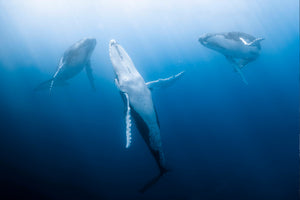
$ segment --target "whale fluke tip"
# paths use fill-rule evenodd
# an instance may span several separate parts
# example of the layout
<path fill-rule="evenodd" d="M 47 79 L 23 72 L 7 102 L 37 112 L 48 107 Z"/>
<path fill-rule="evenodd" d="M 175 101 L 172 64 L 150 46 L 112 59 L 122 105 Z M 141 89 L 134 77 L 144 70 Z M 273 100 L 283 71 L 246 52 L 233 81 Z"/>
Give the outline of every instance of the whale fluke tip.
<path fill-rule="evenodd" d="M 145 192 L 159 181 L 161 177 L 162 177 L 167 173 L 171 171 L 171 170 L 165 168 L 161 168 L 160 170 L 160 174 L 155 177 L 145 184 L 144 187 L 139 190 L 140 193 L 144 193 Z"/>

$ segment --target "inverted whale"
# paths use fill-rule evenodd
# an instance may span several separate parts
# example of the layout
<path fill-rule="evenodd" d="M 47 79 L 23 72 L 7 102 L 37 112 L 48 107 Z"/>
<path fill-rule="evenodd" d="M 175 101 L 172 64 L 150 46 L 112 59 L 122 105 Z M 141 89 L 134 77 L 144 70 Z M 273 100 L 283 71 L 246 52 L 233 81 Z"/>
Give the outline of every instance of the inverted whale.
<path fill-rule="evenodd" d="M 261 38 L 256 38 L 248 34 L 240 32 L 230 32 L 226 33 L 204 34 L 199 38 L 199 42 L 204 46 L 211 49 L 216 51 L 224 55 L 227 59 L 233 66 L 235 71 L 238 72 L 244 82 L 244 83 L 248 84 L 246 80 L 241 71 L 242 68 L 250 62 L 256 60 L 260 53 L 261 47 L 260 42 L 265 39 Z"/>
<path fill-rule="evenodd" d="M 159 79 L 159 80 L 146 83 L 143 78 L 136 69 L 131 59 L 124 49 L 114 40 L 111 40 L 109 44 L 109 51 L 110 57 L 116 77 L 114 82 L 119 89 L 125 103 L 127 109 L 125 118 L 126 124 L 126 149 L 131 145 L 131 116 L 133 117 L 139 131 L 151 152 L 160 170 L 160 174 L 152 180 L 141 189 L 142 193 L 158 181 L 160 177 L 168 171 L 165 165 L 165 159 L 163 151 L 159 124 L 156 111 L 152 99 L 151 90 L 155 88 L 165 86 L 178 79 L 183 73 L 183 72 L 165 79 Z"/>
<path fill-rule="evenodd" d="M 92 38 L 84 38 L 74 44 L 65 51 L 62 57 L 59 62 L 58 69 L 50 80 L 44 82 L 37 86 L 35 90 L 49 89 L 50 93 L 53 88 L 54 87 L 67 85 L 66 80 L 71 79 L 79 73 L 85 68 L 88 78 L 93 89 L 95 89 L 94 81 L 92 73 L 92 70 L 90 62 L 90 58 L 93 51 L 96 45 L 96 39 Z"/>

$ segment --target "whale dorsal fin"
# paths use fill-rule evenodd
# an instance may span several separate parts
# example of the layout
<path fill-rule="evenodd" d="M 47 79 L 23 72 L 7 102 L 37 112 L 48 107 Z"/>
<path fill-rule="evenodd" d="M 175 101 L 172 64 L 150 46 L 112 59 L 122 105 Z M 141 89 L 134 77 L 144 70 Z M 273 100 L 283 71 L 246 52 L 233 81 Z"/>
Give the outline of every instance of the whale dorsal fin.
<path fill-rule="evenodd" d="M 156 81 L 151 81 L 146 83 L 147 87 L 152 90 L 153 89 L 169 86 L 170 85 L 177 80 L 183 75 L 184 71 L 183 71 L 179 73 L 170 77 L 162 79 L 154 80 Z"/>
<path fill-rule="evenodd" d="M 126 125 L 126 148 L 129 148 L 131 143 L 131 125 L 132 127 L 131 119 L 130 108 L 129 97 L 127 93 L 124 93 L 124 94 L 126 98 L 126 115 L 125 119 Z"/>
<path fill-rule="evenodd" d="M 93 77 L 91 65 L 90 60 L 89 60 L 86 65 L 85 67 L 88 79 L 89 79 L 92 89 L 95 90 L 94 78 Z"/>
<path fill-rule="evenodd" d="M 263 38 L 257 38 L 253 40 L 253 41 L 248 43 L 244 38 L 240 37 L 239 39 L 245 44 L 243 45 L 250 46 L 255 46 L 256 45 L 263 40 L 265 39 Z"/>

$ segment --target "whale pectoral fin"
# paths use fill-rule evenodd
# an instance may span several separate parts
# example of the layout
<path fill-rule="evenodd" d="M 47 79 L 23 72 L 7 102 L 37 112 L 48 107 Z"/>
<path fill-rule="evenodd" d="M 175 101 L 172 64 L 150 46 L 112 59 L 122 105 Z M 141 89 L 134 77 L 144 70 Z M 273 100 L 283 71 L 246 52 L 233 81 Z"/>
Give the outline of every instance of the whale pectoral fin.
<path fill-rule="evenodd" d="M 162 79 L 154 80 L 156 81 L 151 81 L 146 83 L 147 86 L 150 90 L 158 88 L 165 87 L 170 85 L 181 77 L 184 73 L 184 71 L 183 71 L 179 73 L 170 77 Z"/>
<path fill-rule="evenodd" d="M 50 79 L 50 80 L 45 81 L 39 84 L 34 90 L 34 91 L 38 91 L 42 90 L 49 89 L 53 80 L 54 79 Z"/>
<path fill-rule="evenodd" d="M 249 43 L 245 41 L 246 40 L 242 38 L 242 37 L 238 38 L 243 42 L 244 45 L 249 45 Z"/>
<path fill-rule="evenodd" d="M 132 123 L 130 110 L 131 110 L 130 106 L 129 97 L 127 93 L 124 93 L 124 94 L 126 98 L 126 115 L 125 119 L 126 125 L 126 148 L 129 148 L 131 144 L 131 129 Z"/>
<path fill-rule="evenodd" d="M 94 79 L 92 71 L 93 71 L 91 67 L 90 61 L 88 61 L 85 67 L 88 79 L 89 79 L 91 86 L 93 90 L 96 90 L 94 82 Z"/>
<path fill-rule="evenodd" d="M 248 44 L 250 45 L 248 46 L 254 46 L 258 44 L 260 44 L 258 43 L 262 41 L 266 39 L 262 38 L 257 38 Z"/>
<path fill-rule="evenodd" d="M 53 87 L 60 87 L 68 85 L 68 83 L 64 81 L 54 80 L 55 79 L 52 79 L 48 80 L 39 84 L 34 90 L 35 91 L 46 90 L 50 89 L 48 90 L 52 90 Z"/>
<path fill-rule="evenodd" d="M 255 46 L 256 45 L 263 40 L 265 39 L 263 38 L 257 38 L 250 42 L 248 42 L 244 39 L 242 37 L 238 38 L 245 44 L 243 45 L 250 46 Z"/>

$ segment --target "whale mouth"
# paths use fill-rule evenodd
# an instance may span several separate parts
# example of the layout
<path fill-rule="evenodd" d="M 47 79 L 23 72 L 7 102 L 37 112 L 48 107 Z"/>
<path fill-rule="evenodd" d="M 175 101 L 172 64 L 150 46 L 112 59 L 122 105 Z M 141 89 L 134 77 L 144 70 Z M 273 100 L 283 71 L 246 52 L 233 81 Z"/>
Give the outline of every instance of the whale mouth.
<path fill-rule="evenodd" d="M 200 37 L 198 41 L 203 45 L 207 45 L 209 43 L 207 41 L 201 38 Z"/>
<path fill-rule="evenodd" d="M 207 41 L 203 40 L 199 42 L 203 44 L 203 45 L 207 45 L 209 43 Z"/>
<path fill-rule="evenodd" d="M 208 43 L 208 41 L 207 41 L 211 36 L 211 35 L 206 33 L 204 34 L 203 34 L 199 37 L 198 41 L 203 45 L 207 45 Z"/>

